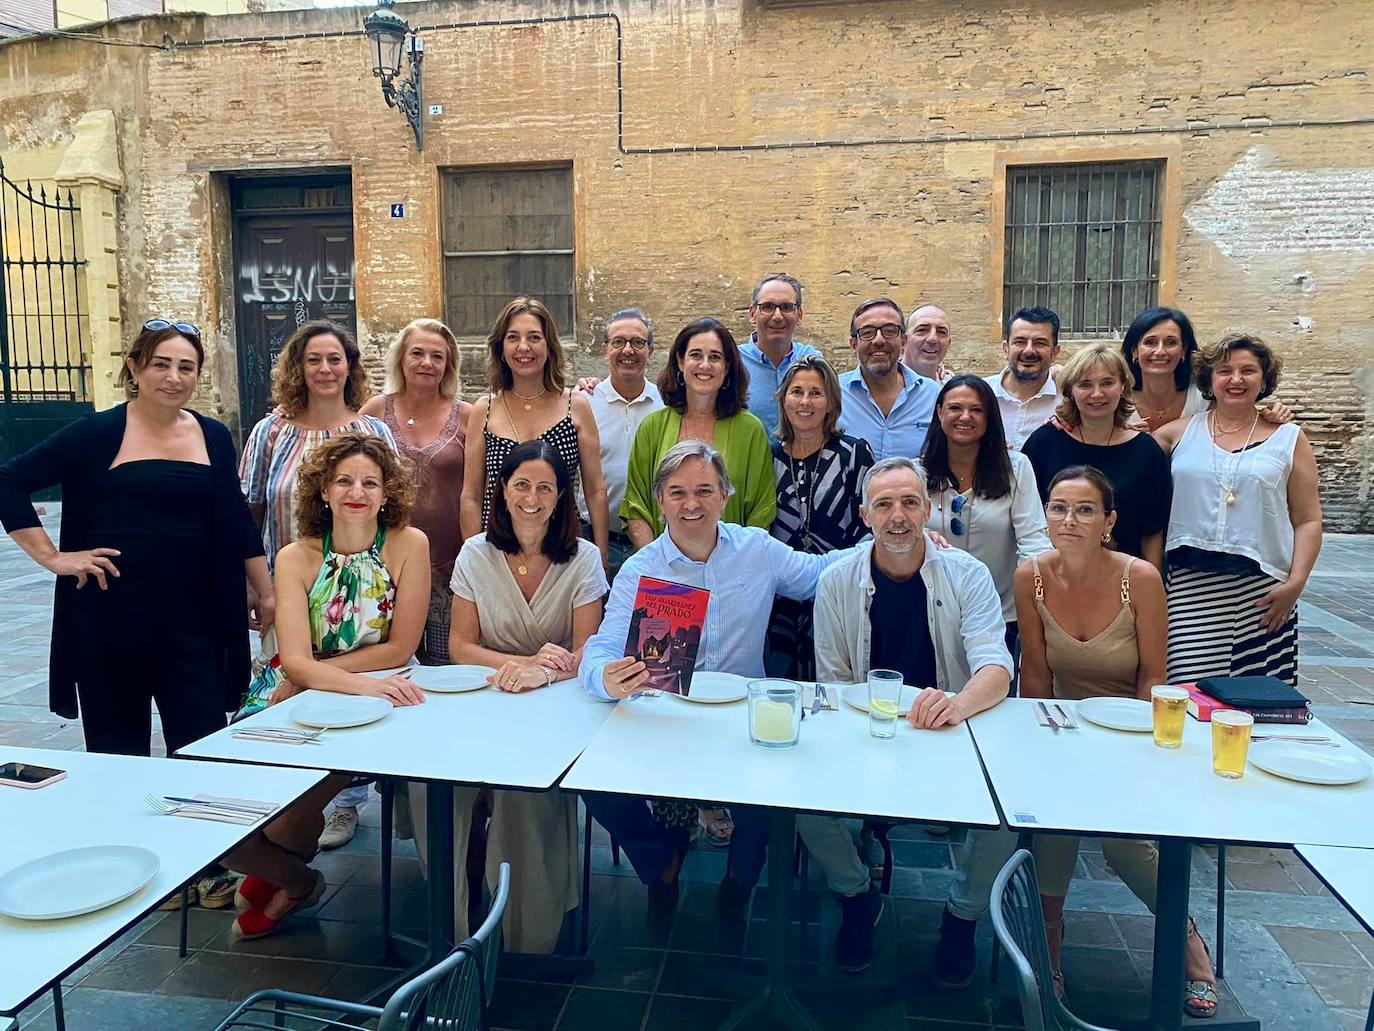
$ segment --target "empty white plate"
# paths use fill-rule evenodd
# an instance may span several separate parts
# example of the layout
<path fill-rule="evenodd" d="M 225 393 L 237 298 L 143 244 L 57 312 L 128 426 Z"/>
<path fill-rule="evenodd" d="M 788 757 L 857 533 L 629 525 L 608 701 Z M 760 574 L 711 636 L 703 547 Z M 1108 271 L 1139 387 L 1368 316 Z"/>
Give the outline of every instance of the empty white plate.
<path fill-rule="evenodd" d="M 1258 768 L 1287 779 L 1318 785 L 1345 785 L 1361 782 L 1370 775 L 1370 766 L 1364 758 L 1345 750 L 1277 741 L 1251 743 L 1248 758 L 1250 763 Z"/>
<path fill-rule="evenodd" d="M 1077 714 L 1092 723 L 1110 729 L 1136 733 L 1151 732 L 1153 728 L 1153 716 L 1152 703 L 1138 699 L 1101 696 L 1081 700 L 1076 703 Z M 1050 713 L 1057 716 L 1051 702 Z"/>
<path fill-rule="evenodd" d="M 868 700 L 868 687 L 866 682 L 841 687 L 841 694 L 844 701 L 849 705 L 866 713 L 869 711 Z M 899 715 L 904 716 L 909 712 L 919 693 L 918 689 L 909 685 L 903 685 L 899 706 Z"/>
<path fill-rule="evenodd" d="M 390 713 L 392 705 L 388 699 L 374 696 L 358 695 L 329 695 L 322 694 L 299 701 L 290 711 L 292 720 L 307 726 L 328 729 L 358 727 L 378 721 Z"/>
<path fill-rule="evenodd" d="M 698 671 L 693 674 L 687 695 L 669 695 L 686 701 L 709 704 L 718 704 L 738 701 L 747 697 L 748 678 L 728 673 L 704 671 Z"/>
<path fill-rule="evenodd" d="M 416 666 L 410 674 L 410 680 L 423 690 L 439 693 L 459 693 L 475 691 L 490 686 L 486 678 L 496 672 L 494 668 L 478 665 L 449 665 L 445 666 Z"/>
<path fill-rule="evenodd" d="M 106 845 L 84 847 L 55 853 L 28 861 L 0 876 L 0 913 L 13 917 L 32 920 L 52 920 L 94 912 L 111 906 L 135 894 L 155 877 L 160 867 L 158 855 L 144 848 L 128 845 Z"/>

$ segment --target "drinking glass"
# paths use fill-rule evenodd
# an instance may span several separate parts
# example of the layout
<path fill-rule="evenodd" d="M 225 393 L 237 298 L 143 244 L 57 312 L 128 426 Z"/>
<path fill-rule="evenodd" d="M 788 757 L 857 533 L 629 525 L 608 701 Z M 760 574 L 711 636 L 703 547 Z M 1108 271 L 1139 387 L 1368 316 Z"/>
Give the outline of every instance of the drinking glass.
<path fill-rule="evenodd" d="M 1215 774 L 1228 779 L 1240 779 L 1244 773 L 1254 720 L 1251 714 L 1237 710 L 1219 710 L 1213 712 L 1211 719 L 1212 729 L 1213 769 Z"/>
<path fill-rule="evenodd" d="M 896 670 L 874 669 L 869 672 L 867 680 L 870 736 L 880 739 L 890 739 L 895 737 L 903 684 L 902 674 Z"/>
<path fill-rule="evenodd" d="M 796 682 L 780 679 L 759 679 L 748 682 L 748 710 L 750 738 L 754 744 L 768 748 L 789 748 L 797 743 L 801 718 L 801 686 Z"/>
<path fill-rule="evenodd" d="M 1154 744 L 1162 748 L 1177 749 L 1182 743 L 1184 724 L 1187 714 L 1188 693 L 1182 688 L 1165 685 L 1156 685 L 1151 689 Z"/>

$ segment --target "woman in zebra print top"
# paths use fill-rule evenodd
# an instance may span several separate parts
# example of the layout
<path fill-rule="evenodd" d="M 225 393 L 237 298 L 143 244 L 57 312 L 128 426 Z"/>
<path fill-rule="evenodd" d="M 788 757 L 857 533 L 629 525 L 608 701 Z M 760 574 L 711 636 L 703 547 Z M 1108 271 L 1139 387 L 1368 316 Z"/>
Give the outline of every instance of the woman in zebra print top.
<path fill-rule="evenodd" d="M 841 399 L 836 374 L 820 356 L 807 356 L 792 363 L 782 381 L 777 394 L 780 416 L 772 451 L 778 486 L 777 512 L 771 533 L 794 549 L 815 554 L 851 547 L 868 534 L 859 512 L 862 477 L 876 460 L 867 441 L 841 434 L 837 427 Z M 774 602 L 765 651 L 765 665 L 770 675 L 802 680 L 814 680 L 815 666 L 811 601 L 799 602 L 779 597 Z"/>

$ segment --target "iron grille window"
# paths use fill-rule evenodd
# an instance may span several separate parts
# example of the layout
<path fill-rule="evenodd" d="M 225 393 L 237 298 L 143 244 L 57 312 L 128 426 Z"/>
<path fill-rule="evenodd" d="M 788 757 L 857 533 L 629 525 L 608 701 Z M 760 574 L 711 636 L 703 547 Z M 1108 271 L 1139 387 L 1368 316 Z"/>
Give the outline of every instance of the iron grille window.
<path fill-rule="evenodd" d="M 1008 169 L 1005 232 L 1004 310 L 1007 316 L 1024 306 L 1048 306 L 1060 315 L 1064 335 L 1093 336 L 1121 332 L 1140 311 L 1157 303 L 1159 278 L 1161 161 L 1012 167 Z"/>

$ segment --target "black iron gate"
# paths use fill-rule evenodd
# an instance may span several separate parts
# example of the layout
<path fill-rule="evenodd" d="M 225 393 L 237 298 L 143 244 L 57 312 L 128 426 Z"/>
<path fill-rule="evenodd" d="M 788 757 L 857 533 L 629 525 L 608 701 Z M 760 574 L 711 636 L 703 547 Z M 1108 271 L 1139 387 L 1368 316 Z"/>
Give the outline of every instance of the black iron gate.
<path fill-rule="evenodd" d="M 46 186 L 22 185 L 8 178 L 0 161 L 0 430 L 0 461 L 24 451 L 70 421 L 93 410 L 92 373 L 88 355 L 89 337 L 82 301 L 82 282 L 86 263 L 81 254 L 78 207 L 71 190 L 55 189 L 50 198 Z"/>

